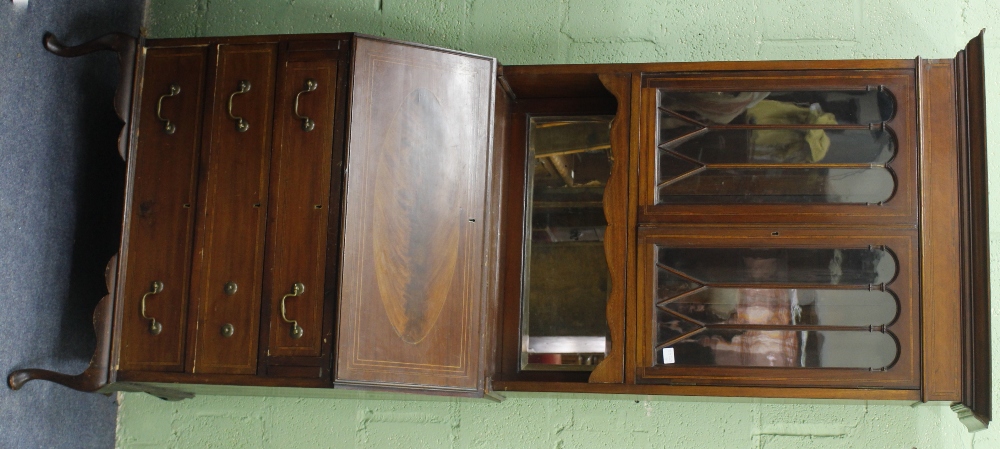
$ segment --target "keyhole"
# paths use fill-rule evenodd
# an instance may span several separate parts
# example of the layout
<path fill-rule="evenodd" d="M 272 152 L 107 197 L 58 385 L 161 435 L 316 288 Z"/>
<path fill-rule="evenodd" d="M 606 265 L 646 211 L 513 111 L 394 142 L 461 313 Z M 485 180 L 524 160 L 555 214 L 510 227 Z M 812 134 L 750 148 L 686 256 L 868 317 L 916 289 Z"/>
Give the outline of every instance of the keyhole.
<path fill-rule="evenodd" d="M 779 236 L 779 232 L 778 231 L 774 231 L 770 234 L 773 236 Z"/>

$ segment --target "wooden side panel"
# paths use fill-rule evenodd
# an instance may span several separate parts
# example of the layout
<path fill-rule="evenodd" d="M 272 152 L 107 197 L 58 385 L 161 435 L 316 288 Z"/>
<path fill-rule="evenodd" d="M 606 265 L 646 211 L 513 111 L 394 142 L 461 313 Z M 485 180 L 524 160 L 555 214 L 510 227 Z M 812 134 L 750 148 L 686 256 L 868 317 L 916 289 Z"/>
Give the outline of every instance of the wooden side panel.
<path fill-rule="evenodd" d="M 961 399 L 962 333 L 961 312 L 960 251 L 958 142 L 957 138 L 956 95 L 953 60 L 922 61 L 920 69 L 920 107 L 922 128 L 921 197 L 921 256 L 923 351 L 923 393 L 925 401 L 957 401 Z"/>
<path fill-rule="evenodd" d="M 495 60 L 367 38 L 358 38 L 355 47 L 346 193 L 336 386 L 392 387 L 470 394 L 483 391 L 481 355 L 485 341 L 482 314 L 489 295 L 483 259 L 491 208 L 488 176 L 490 159 Z"/>
<path fill-rule="evenodd" d="M 199 212 L 203 218 L 193 265 L 195 274 L 192 289 L 193 298 L 198 306 L 198 324 L 193 372 L 207 373 L 252 374 L 256 371 L 256 362 L 259 327 L 261 280 L 263 261 L 265 210 L 267 199 L 268 172 L 276 50 L 273 45 L 219 45 L 218 63 L 208 127 L 207 159 L 202 163 L 207 167 Z M 245 119 L 249 126 L 245 132 L 239 131 L 235 117 Z M 249 82 L 250 90 L 239 94 L 241 81 Z M 235 293 L 225 288 L 230 282 L 236 285 Z M 232 333 L 225 332 L 232 325 Z"/>
<path fill-rule="evenodd" d="M 274 125 L 274 142 L 272 154 L 267 255 L 264 295 L 270 317 L 267 353 L 269 357 L 296 356 L 317 357 L 321 355 L 323 331 L 324 282 L 328 220 L 330 207 L 339 207 L 339 200 L 330 205 L 331 166 L 338 71 L 337 59 L 283 60 L 279 69 Z M 301 284 L 305 289 L 297 296 L 285 296 L 293 293 L 294 284 Z M 301 336 L 296 337 L 292 330 L 295 325 L 302 329 Z M 304 128 L 307 120 L 299 117 L 307 117 L 312 125 L 311 131 Z"/>
<path fill-rule="evenodd" d="M 955 406 L 967 408 L 968 414 L 960 413 L 960 418 L 971 430 L 986 428 L 992 416 L 992 384 L 990 288 L 989 199 L 986 130 L 986 105 L 984 51 L 984 30 L 956 57 L 959 73 L 959 106 L 963 189 L 962 194 L 963 222 L 962 242 L 963 264 L 963 314 L 966 325 L 964 337 L 964 387 L 962 405 Z"/>
<path fill-rule="evenodd" d="M 491 383 L 500 372 L 502 365 L 503 344 L 502 331 L 504 324 L 504 317 L 501 298 L 505 296 L 505 270 L 513 269 L 506 263 L 507 254 L 504 227 L 507 217 L 504 206 L 492 208 L 492 216 L 488 221 L 491 227 L 488 231 L 488 238 L 492 240 L 493 249 L 492 254 L 486 257 L 486 265 L 495 265 L 488 280 L 492 285 L 491 293 L 495 298 L 484 313 L 489 330 L 488 339 L 484 343 L 485 372 L 488 379 L 485 389 L 492 389 Z M 500 68 L 495 93 L 492 168 L 490 173 L 492 185 L 492 204 L 503 205 L 507 198 L 507 178 L 510 169 L 506 161 L 509 153 L 508 147 L 511 137 L 511 104 L 515 101 L 512 94 L 503 87 L 502 68 Z"/>
<path fill-rule="evenodd" d="M 626 269 L 626 262 L 628 243 L 628 171 L 630 155 L 631 101 L 631 75 L 601 75 L 601 81 L 617 98 L 618 106 L 611 130 L 611 149 L 613 161 L 611 175 L 604 192 L 604 212 L 608 225 L 605 231 L 604 243 L 611 284 L 606 307 L 607 321 L 611 342 L 609 354 L 594 370 L 588 381 L 594 383 L 622 383 L 624 378 L 625 338 L 625 301 L 627 280 Z"/>
<path fill-rule="evenodd" d="M 122 301 L 119 370 L 182 371 L 184 367 L 185 336 L 193 226 L 206 59 L 206 47 L 147 49 L 139 102 L 137 142 L 130 158 L 131 174 L 128 204 L 127 247 L 123 264 L 126 268 Z M 159 282 L 162 288 L 154 293 L 153 282 Z M 155 335 L 151 330 L 154 321 L 160 330 Z"/>

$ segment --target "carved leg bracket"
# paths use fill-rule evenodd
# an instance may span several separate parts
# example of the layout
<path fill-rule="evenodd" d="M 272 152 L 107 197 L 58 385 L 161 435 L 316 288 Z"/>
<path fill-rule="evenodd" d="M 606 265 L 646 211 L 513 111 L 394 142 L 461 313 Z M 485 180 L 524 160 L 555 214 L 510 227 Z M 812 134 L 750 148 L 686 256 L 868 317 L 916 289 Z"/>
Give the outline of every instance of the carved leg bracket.
<path fill-rule="evenodd" d="M 66 46 L 57 39 L 52 33 L 46 32 L 43 38 L 43 44 L 46 50 L 56 55 L 64 57 L 76 57 L 103 50 L 114 51 L 118 56 L 120 67 L 120 78 L 114 99 L 114 108 L 117 115 L 123 124 L 118 143 L 118 152 L 124 161 L 127 157 L 129 128 L 134 69 L 136 61 L 137 38 L 121 33 L 112 33 L 77 46 Z"/>
<path fill-rule="evenodd" d="M 95 352 L 87 369 L 77 375 L 71 375 L 40 369 L 28 369 L 12 371 L 8 377 L 8 385 L 13 390 L 19 390 L 27 381 L 39 379 L 51 381 L 79 391 L 90 392 L 98 391 L 107 385 L 109 380 L 110 354 L 114 303 L 113 294 L 116 277 L 118 256 L 114 255 L 109 261 L 105 273 L 106 286 L 109 293 L 102 298 L 96 307 L 93 320 L 97 341 Z"/>

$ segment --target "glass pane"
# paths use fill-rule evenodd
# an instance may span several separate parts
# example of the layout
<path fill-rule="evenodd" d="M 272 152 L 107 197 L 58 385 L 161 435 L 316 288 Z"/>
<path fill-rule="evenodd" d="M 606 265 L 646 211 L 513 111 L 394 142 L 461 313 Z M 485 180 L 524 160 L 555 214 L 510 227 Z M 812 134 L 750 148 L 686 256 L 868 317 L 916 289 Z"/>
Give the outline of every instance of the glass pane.
<path fill-rule="evenodd" d="M 525 213 L 526 233 L 524 248 L 522 307 L 522 340 L 521 365 L 524 370 L 592 370 L 606 355 L 608 336 L 605 308 L 609 289 L 609 277 L 603 240 L 606 223 L 603 208 L 603 194 L 610 172 L 610 117 L 534 117 L 529 124 L 527 187 L 529 196 Z"/>
<path fill-rule="evenodd" d="M 685 136 L 688 136 L 697 131 L 706 127 L 693 121 L 684 119 L 674 113 L 660 109 L 659 111 L 660 135 L 659 142 L 667 142 L 675 140 Z"/>
<path fill-rule="evenodd" d="M 701 172 L 665 185 L 659 189 L 658 204 L 769 204 L 850 203 L 861 204 L 885 202 L 892 196 L 895 188 L 895 181 L 891 173 L 884 167 L 867 168 L 782 168 L 706 169 Z M 663 169 L 661 158 L 661 174 Z"/>
<path fill-rule="evenodd" d="M 695 162 L 685 159 L 670 151 L 666 151 L 662 150 L 658 150 L 659 158 L 658 164 L 659 182 L 661 183 L 668 180 L 672 180 L 682 176 L 690 174 L 704 167 L 704 166 Z"/>
<path fill-rule="evenodd" d="M 707 329 L 701 332 L 691 335 L 669 346 L 655 349 L 657 365 L 735 366 L 744 367 L 810 367 L 876 369 L 889 368 L 898 357 L 898 346 L 894 338 L 888 333 L 861 331 L 805 331 L 783 330 Z"/>
<path fill-rule="evenodd" d="M 656 321 L 657 342 L 661 343 L 670 342 L 699 330 L 703 328 L 703 326 L 659 308 L 656 312 L 657 316 Z"/>
<path fill-rule="evenodd" d="M 657 288 L 656 292 L 658 300 L 666 300 L 697 289 L 703 285 L 688 279 L 684 278 L 660 267 L 657 267 Z"/>
<path fill-rule="evenodd" d="M 821 284 L 866 286 L 870 285 L 887 284 L 894 278 L 897 271 L 897 262 L 890 253 L 880 248 L 824 249 L 798 248 L 680 248 L 658 247 L 658 263 L 707 285 L 720 284 Z"/>
<path fill-rule="evenodd" d="M 746 124 L 769 125 L 841 125 L 878 123 L 890 120 L 895 112 L 895 103 L 891 95 L 885 90 L 856 91 L 712 92 L 681 92 L 660 90 L 660 108 L 678 114 L 706 125 Z M 660 130 L 671 129 L 679 124 L 676 119 L 667 119 L 660 122 Z"/>
<path fill-rule="evenodd" d="M 661 306 L 680 315 L 705 324 L 796 325 L 847 326 L 877 326 L 890 324 L 897 317 L 898 305 L 891 293 L 880 291 L 856 290 L 713 288 L 712 288 L 707 288 Z"/>
<path fill-rule="evenodd" d="M 777 164 L 781 163 L 880 164 L 888 162 L 895 153 L 895 142 L 889 132 L 879 130 L 853 129 L 844 130 L 798 129 L 751 130 L 746 129 L 722 129 L 706 132 L 688 139 L 680 140 L 675 143 L 669 143 L 664 147 L 705 164 Z M 665 182 L 669 177 L 660 180 Z"/>

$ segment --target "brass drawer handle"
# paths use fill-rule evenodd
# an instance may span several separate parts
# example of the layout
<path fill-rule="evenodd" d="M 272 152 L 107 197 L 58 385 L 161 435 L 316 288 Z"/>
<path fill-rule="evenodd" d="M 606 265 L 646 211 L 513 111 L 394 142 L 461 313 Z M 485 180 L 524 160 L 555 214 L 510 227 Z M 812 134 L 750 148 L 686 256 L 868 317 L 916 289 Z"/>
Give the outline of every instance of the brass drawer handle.
<path fill-rule="evenodd" d="M 286 323 L 292 324 L 290 334 L 293 339 L 301 338 L 303 334 L 303 329 L 296 320 L 290 320 L 287 316 L 285 302 L 288 297 L 296 297 L 300 295 L 304 292 L 305 288 L 302 283 L 295 283 L 292 288 L 292 292 L 283 296 L 280 302 L 281 316 Z"/>
<path fill-rule="evenodd" d="M 169 135 L 176 133 L 176 125 L 168 119 L 164 118 L 161 113 L 162 103 L 165 98 L 177 96 L 181 91 L 179 84 L 170 84 L 168 93 L 160 96 L 157 103 L 156 114 L 157 118 L 164 123 L 164 132 Z"/>
<path fill-rule="evenodd" d="M 311 131 L 316 128 L 314 121 L 307 116 L 300 115 L 299 110 L 299 98 L 304 93 L 315 91 L 318 87 L 318 83 L 313 79 L 306 79 L 304 89 L 297 94 L 295 98 L 293 112 L 296 117 L 302 121 L 302 129 L 307 132 Z"/>
<path fill-rule="evenodd" d="M 233 107 L 233 97 L 239 94 L 244 94 L 250 91 L 251 85 L 249 81 L 241 80 L 238 84 L 238 91 L 233 92 L 229 97 L 228 101 L 227 110 L 230 119 L 235 120 L 237 129 L 240 132 L 246 132 L 249 128 L 249 123 L 243 118 L 238 116 L 234 116 L 232 111 Z"/>
<path fill-rule="evenodd" d="M 150 334 L 155 335 L 153 336 L 160 334 L 162 330 L 162 325 L 154 318 L 146 315 L 146 300 L 149 295 L 154 295 L 162 292 L 164 285 L 161 281 L 154 281 L 151 286 L 151 290 L 143 295 L 141 301 L 141 316 L 145 319 L 150 321 L 149 330 Z"/>

